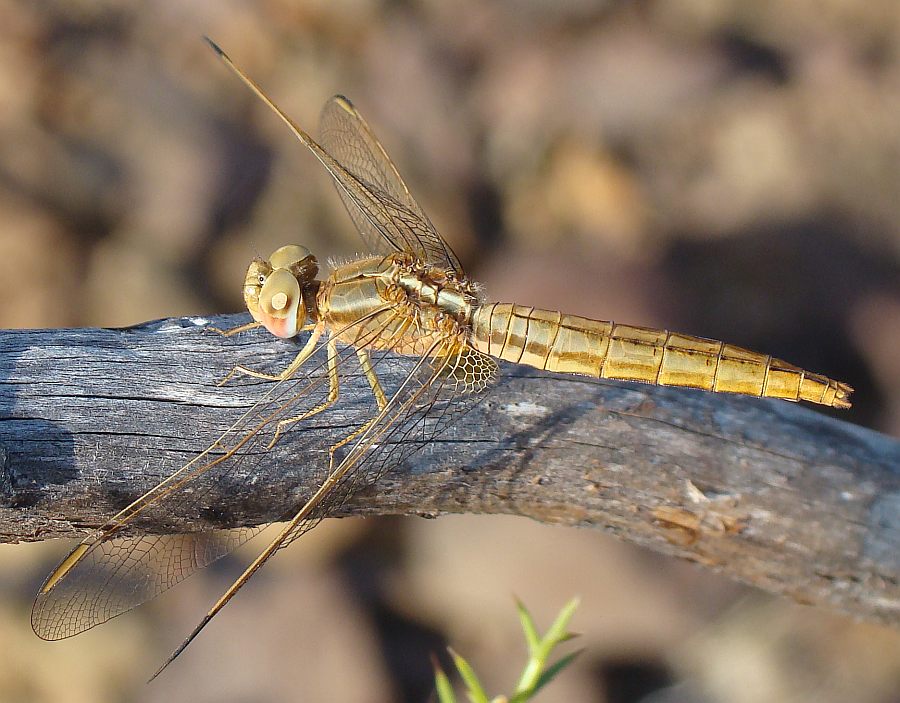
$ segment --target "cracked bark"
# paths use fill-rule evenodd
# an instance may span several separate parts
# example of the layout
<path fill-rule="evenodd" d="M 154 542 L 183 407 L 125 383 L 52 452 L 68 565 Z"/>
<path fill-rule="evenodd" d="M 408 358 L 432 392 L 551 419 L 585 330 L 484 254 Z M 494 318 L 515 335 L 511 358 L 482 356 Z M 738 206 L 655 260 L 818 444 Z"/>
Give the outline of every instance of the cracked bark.
<path fill-rule="evenodd" d="M 697 562 L 714 571 L 801 602 L 819 605 L 895 626 L 900 624 L 900 442 L 794 404 L 545 374 L 503 363 L 501 383 L 439 440 L 340 507 L 340 515 L 480 513 L 512 513 L 545 522 L 599 528 L 644 547 Z M 211 443 L 268 386 L 264 382 L 215 386 L 233 365 L 284 367 L 296 351 L 296 345 L 257 331 L 227 340 L 200 329 L 205 321 L 186 318 L 160 321 L 120 330 L 83 329 L 0 332 L 0 541 L 13 542 L 83 535 Z M 316 472 L 308 458 L 291 454 L 281 443 L 258 459 L 270 463 L 263 482 L 229 484 L 216 508 L 141 528 L 161 531 L 268 522 L 283 515 L 285 501 L 292 504 L 315 489 Z M 303 430 L 316 433 L 348 422 L 341 409 L 355 402 L 350 388 L 329 415 L 331 426 Z M 247 320 L 243 315 L 212 318 L 211 323 L 226 328 Z"/>

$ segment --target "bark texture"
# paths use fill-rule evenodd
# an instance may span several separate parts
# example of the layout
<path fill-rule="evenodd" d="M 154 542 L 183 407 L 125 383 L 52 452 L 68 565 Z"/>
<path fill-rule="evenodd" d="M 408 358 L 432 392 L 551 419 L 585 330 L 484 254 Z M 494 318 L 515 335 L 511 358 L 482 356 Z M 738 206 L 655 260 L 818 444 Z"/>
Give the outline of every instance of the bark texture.
<path fill-rule="evenodd" d="M 500 384 L 436 442 L 342 505 L 338 514 L 381 514 L 508 513 L 548 522 L 599 528 L 645 547 L 700 563 L 715 571 L 800 602 L 830 607 L 870 620 L 900 625 L 900 442 L 794 404 L 545 374 L 503 363 Z M 121 330 L 93 329 L 0 331 L 0 541 L 13 542 L 83 535 L 209 445 L 265 390 L 267 383 L 241 381 L 221 387 L 214 385 L 236 364 L 277 369 L 288 363 L 298 348 L 258 330 L 228 340 L 202 329 L 209 322 L 223 328 L 246 322 L 246 315 L 161 320 Z M 141 529 L 188 530 L 271 521 L 283 516 L 285 509 L 313 491 L 321 473 L 306 459 L 278 446 L 257 458 L 270 464 L 265 481 L 228 484 L 214 509 Z M 326 419 L 302 432 L 334 431 L 357 390 L 350 388 Z"/>

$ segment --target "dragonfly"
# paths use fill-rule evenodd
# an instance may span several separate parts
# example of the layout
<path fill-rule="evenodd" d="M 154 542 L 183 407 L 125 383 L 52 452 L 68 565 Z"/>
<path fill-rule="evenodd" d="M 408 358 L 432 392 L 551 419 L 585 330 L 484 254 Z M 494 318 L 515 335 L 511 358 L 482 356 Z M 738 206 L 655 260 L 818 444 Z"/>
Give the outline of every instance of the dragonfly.
<path fill-rule="evenodd" d="M 656 329 L 597 320 L 516 304 L 485 301 L 480 287 L 467 277 L 457 256 L 428 219 L 366 121 L 347 97 L 333 96 L 322 109 L 318 142 L 288 116 L 212 40 L 206 40 L 218 56 L 290 129 L 330 174 L 344 205 L 371 254 L 336 266 L 320 281 L 317 257 L 300 245 L 287 245 L 249 264 L 242 291 L 252 322 L 221 333 L 227 336 L 262 327 L 279 338 L 301 338 L 299 353 L 276 375 L 238 365 L 227 377 L 242 375 L 270 381 L 269 390 L 217 440 L 82 540 L 46 579 L 35 600 L 31 623 L 37 635 L 50 641 L 76 635 L 148 601 L 253 538 L 264 525 L 166 535 L 143 531 L 140 526 L 180 515 L 196 515 L 215 506 L 215 486 L 227 481 L 264 481 L 256 462 L 290 435 L 301 439 L 295 456 L 322 464 L 321 479 L 314 491 L 291 507 L 277 533 L 152 677 L 173 661 L 269 558 L 344 506 L 348 498 L 435 440 L 486 394 L 499 377 L 498 359 L 556 373 L 809 402 L 837 408 L 850 407 L 851 386 L 728 343 Z M 365 389 L 368 400 L 351 428 L 340 430 L 323 446 L 318 432 L 299 431 L 339 405 L 342 385 L 353 381 Z M 398 358 L 401 372 L 391 385 L 384 380 Z"/>

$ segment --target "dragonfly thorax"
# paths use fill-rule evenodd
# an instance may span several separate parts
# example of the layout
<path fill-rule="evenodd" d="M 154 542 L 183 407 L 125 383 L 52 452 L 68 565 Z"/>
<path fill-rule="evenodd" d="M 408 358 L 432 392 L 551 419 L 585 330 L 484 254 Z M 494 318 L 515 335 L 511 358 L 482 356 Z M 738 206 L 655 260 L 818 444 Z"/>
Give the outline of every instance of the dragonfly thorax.
<path fill-rule="evenodd" d="M 295 336 L 305 324 L 308 317 L 315 314 L 315 294 L 318 284 L 315 278 L 318 272 L 317 260 L 306 248 L 298 245 L 288 245 L 278 249 L 267 259 L 257 258 L 252 261 L 246 274 L 243 292 L 245 303 L 252 317 L 281 339 Z"/>
<path fill-rule="evenodd" d="M 343 342 L 371 349 L 389 349 L 402 354 L 424 354 L 439 340 L 457 340 L 461 345 L 468 334 L 472 309 L 475 304 L 475 292 L 470 283 L 447 274 L 442 268 L 425 264 L 409 254 L 397 253 L 382 257 L 367 257 L 335 267 L 319 290 L 317 311 L 320 319 Z"/>
<path fill-rule="evenodd" d="M 396 284 L 403 292 L 411 303 L 423 306 L 432 306 L 438 309 L 440 313 L 458 323 L 466 325 L 470 322 L 473 307 L 477 301 L 476 289 L 467 279 L 460 279 L 453 273 L 441 267 L 423 263 L 410 257 L 398 257 Z"/>

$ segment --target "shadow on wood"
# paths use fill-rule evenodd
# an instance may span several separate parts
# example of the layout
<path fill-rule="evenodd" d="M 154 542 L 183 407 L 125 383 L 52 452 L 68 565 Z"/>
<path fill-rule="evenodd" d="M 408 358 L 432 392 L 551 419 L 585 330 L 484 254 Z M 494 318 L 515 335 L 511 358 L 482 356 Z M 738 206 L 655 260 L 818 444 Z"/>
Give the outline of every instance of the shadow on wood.
<path fill-rule="evenodd" d="M 600 528 L 655 551 L 692 560 L 720 573 L 801 602 L 826 606 L 881 623 L 900 624 L 900 442 L 794 404 L 546 374 L 504 364 L 502 381 L 450 431 L 341 507 L 341 515 L 500 513 L 521 515 L 545 522 Z M 257 331 L 226 340 L 203 329 L 207 319 L 184 318 L 158 321 L 122 330 L 83 329 L 0 332 L 0 413 L 0 541 L 13 542 L 84 535 L 207 446 L 271 385 L 251 379 L 217 388 L 216 383 L 237 363 L 256 368 L 282 368 L 294 356 L 296 345 Z M 155 531 L 196 530 L 276 521 L 315 489 L 321 471 L 281 441 L 252 466 L 261 480 L 223 485 L 206 510 L 142 528 Z M 232 314 L 207 321 L 221 328 L 241 324 L 247 316 Z M 356 390 L 349 388 L 338 405 L 354 404 Z M 301 430 L 306 433 L 326 431 L 322 425 Z"/>

